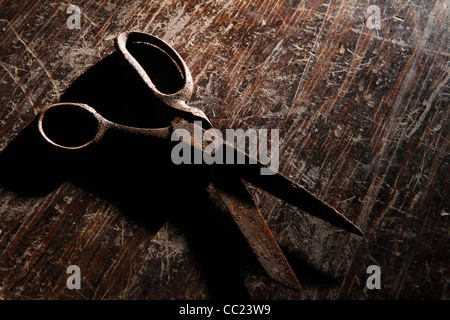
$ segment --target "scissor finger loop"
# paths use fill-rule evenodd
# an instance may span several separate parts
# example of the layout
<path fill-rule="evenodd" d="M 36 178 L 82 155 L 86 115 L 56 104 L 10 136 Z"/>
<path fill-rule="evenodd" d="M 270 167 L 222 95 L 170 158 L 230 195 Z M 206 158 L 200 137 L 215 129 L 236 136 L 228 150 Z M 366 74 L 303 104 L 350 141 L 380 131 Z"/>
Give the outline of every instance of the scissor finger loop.
<path fill-rule="evenodd" d="M 202 110 L 187 105 L 186 102 L 191 97 L 193 90 L 193 82 L 191 74 L 186 64 L 180 55 L 169 45 L 164 41 L 154 36 L 138 32 L 125 32 L 118 35 L 116 42 L 119 49 L 125 58 L 134 69 L 149 88 L 158 98 L 172 108 L 191 114 L 203 120 L 212 127 L 209 119 Z M 171 62 L 173 69 L 179 71 L 172 74 L 172 81 L 179 83 L 169 89 L 159 84 L 159 80 L 151 71 L 148 65 L 146 69 L 146 64 L 139 60 L 137 56 L 133 55 L 130 51 L 137 51 L 134 47 L 139 45 L 150 46 L 156 49 L 166 57 L 167 62 Z"/>
<path fill-rule="evenodd" d="M 80 149 L 100 140 L 108 128 L 114 127 L 114 124 L 101 116 L 95 109 L 85 104 L 65 102 L 50 105 L 41 110 L 38 121 L 38 128 L 43 138 L 53 145 L 65 149 Z"/>

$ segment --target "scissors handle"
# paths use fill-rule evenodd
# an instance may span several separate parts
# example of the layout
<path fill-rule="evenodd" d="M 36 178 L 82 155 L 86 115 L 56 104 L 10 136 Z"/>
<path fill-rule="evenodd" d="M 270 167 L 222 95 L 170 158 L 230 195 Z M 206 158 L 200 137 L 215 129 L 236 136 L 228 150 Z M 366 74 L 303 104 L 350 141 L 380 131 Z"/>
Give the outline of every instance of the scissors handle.
<path fill-rule="evenodd" d="M 211 123 L 202 110 L 187 105 L 186 101 L 191 95 L 193 91 L 193 83 L 191 74 L 186 64 L 179 54 L 169 45 L 161 39 L 148 34 L 136 32 L 126 32 L 118 35 L 116 39 L 119 51 L 155 96 L 167 106 L 180 111 L 188 118 L 201 120 L 205 127 L 212 127 Z M 42 135 L 47 141 L 56 146 L 67 149 L 80 149 L 100 140 L 106 130 L 111 128 L 167 138 L 168 128 L 162 128 L 152 129 L 131 127 L 112 122 L 104 118 L 93 108 L 87 105 L 79 103 L 59 103 L 44 108 L 41 112 L 39 122 L 39 129 Z"/>
<path fill-rule="evenodd" d="M 197 108 L 187 106 L 186 101 L 191 97 L 193 90 L 193 82 L 191 74 L 186 64 L 180 55 L 168 44 L 155 36 L 144 33 L 136 32 L 125 32 L 118 35 L 116 40 L 118 48 L 124 57 L 134 69 L 152 92 L 162 101 L 169 106 L 176 109 L 190 114 L 204 121 L 212 127 L 210 121 L 203 111 Z M 151 50 L 151 55 L 146 54 Z"/>
<path fill-rule="evenodd" d="M 38 123 L 38 129 L 45 140 L 51 144 L 60 148 L 67 149 L 81 149 L 100 141 L 101 139 L 108 130 L 116 130 L 148 136 L 151 136 L 165 139 L 169 139 L 170 135 L 170 128 L 166 127 L 153 129 L 131 127 L 115 123 L 108 120 L 103 117 L 94 109 L 88 105 L 80 103 L 58 103 L 45 107 L 40 113 Z"/>

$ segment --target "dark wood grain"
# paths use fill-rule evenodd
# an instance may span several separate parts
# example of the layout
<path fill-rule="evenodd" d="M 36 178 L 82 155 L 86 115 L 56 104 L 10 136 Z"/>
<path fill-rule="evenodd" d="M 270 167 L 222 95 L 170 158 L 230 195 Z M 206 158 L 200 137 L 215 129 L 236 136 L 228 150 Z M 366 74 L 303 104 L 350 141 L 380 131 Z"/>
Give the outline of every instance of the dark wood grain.
<path fill-rule="evenodd" d="M 199 257 L 195 243 L 179 224 L 167 221 L 153 228 L 129 216 L 108 199 L 68 181 L 47 195 L 29 197 L 0 186 L 0 299 L 209 299 L 218 295 L 235 298 L 238 293 L 256 299 L 447 299 L 449 270 L 449 156 L 450 34 L 449 3 L 445 1 L 321 1 L 95 1 L 74 1 L 82 11 L 82 28 L 70 30 L 66 25 L 66 3 L 42 1 L 0 1 L 0 150 L 4 149 L 35 117 L 39 108 L 58 101 L 70 84 L 93 65 L 114 51 L 114 37 L 122 31 L 133 30 L 151 33 L 171 43 L 185 60 L 193 75 L 196 90 L 189 104 L 203 110 L 217 129 L 260 128 L 280 130 L 280 171 L 335 207 L 365 232 L 363 239 L 341 231 L 249 185 L 251 193 L 296 272 L 304 291 L 299 293 L 272 282 L 251 257 L 239 256 L 235 284 L 225 283 L 213 270 L 221 263 L 219 254 L 211 252 L 211 259 L 219 259 L 216 264 Z M 380 5 L 382 19 L 380 30 L 368 29 L 365 23 L 366 9 L 371 4 Z M 82 270 L 82 290 L 68 290 L 66 269 L 74 263 Z M 382 269 L 381 290 L 368 290 L 366 268 L 374 263 Z M 230 258 L 239 240 L 223 238 L 217 249 L 227 250 Z M 148 211 L 136 215 L 156 214 L 160 209 L 149 202 Z M 215 230 L 205 230 L 205 243 L 213 237 Z M 33 168 L 36 159 L 30 158 L 25 165 Z M 12 170 L 2 166 L 1 172 Z"/>

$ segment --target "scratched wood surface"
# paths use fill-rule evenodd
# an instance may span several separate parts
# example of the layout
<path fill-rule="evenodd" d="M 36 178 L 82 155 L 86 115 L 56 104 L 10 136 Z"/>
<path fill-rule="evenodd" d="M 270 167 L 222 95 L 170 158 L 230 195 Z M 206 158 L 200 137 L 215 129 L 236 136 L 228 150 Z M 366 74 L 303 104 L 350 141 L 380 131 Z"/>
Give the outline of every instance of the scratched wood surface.
<path fill-rule="evenodd" d="M 28 1 L 0 1 L 0 150 L 4 150 L 34 118 L 39 107 L 59 101 L 70 84 L 93 65 L 113 52 L 115 36 L 122 31 L 133 30 L 151 33 L 171 43 L 185 60 L 192 73 L 196 89 L 189 104 L 203 110 L 217 129 L 235 128 L 278 129 L 280 134 L 280 171 L 325 200 L 357 224 L 366 234 L 362 238 L 339 230 L 251 186 L 251 193 L 296 272 L 303 289 L 297 292 L 272 282 L 263 272 L 226 216 L 213 219 L 196 211 L 196 203 L 167 207 L 165 201 L 143 191 L 151 181 L 141 186 L 134 212 L 124 211 L 109 198 L 73 182 L 65 182 L 46 195 L 24 194 L 5 185 L 0 185 L 0 299 L 201 299 L 224 298 L 281 299 L 448 299 L 449 218 L 450 212 L 449 153 L 450 3 L 446 1 L 395 0 L 237 1 L 73 1 L 81 10 L 81 30 L 66 27 L 68 2 Z M 0 173 L 38 170 L 39 153 L 23 160 L 15 168 L 1 166 Z M 70 290 L 66 287 L 67 267 L 76 264 L 81 270 L 81 290 Z M 381 269 L 381 290 L 367 290 L 368 265 L 378 265 Z M 368 29 L 366 9 L 371 4 L 379 5 L 381 13 L 381 29 Z M 189 186 L 189 182 L 171 181 L 166 187 L 176 193 Z M 185 211 L 169 219 L 163 218 L 177 208 Z"/>

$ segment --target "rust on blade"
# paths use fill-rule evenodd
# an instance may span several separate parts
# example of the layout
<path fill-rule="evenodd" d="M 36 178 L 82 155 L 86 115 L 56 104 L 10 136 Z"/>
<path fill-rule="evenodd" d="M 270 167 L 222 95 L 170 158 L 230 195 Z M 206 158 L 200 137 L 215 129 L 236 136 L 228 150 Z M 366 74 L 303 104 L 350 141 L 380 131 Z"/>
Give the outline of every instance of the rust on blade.
<path fill-rule="evenodd" d="M 211 197 L 217 201 L 217 195 L 231 215 L 247 241 L 263 268 L 271 279 L 281 284 L 296 290 L 301 290 L 301 287 L 290 265 L 256 205 L 246 189 L 242 181 L 237 177 L 225 177 L 212 173 L 213 184 L 209 186 L 208 191 Z"/>

